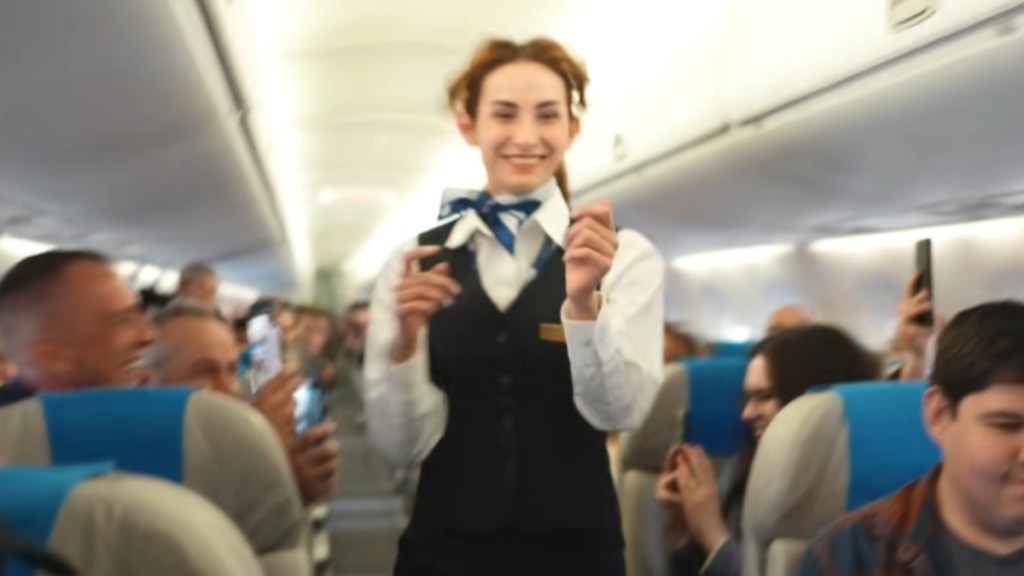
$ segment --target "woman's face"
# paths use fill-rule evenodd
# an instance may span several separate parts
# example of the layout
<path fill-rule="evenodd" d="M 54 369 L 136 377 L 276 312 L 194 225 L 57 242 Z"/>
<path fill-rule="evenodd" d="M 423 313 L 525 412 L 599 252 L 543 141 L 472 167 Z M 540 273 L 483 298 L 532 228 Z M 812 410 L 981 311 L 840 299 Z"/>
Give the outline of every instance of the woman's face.
<path fill-rule="evenodd" d="M 487 190 L 494 195 L 526 195 L 541 187 L 553 177 L 578 132 L 578 122 L 571 117 L 565 84 L 560 76 L 544 65 L 529 61 L 518 61 L 500 67 L 490 73 L 483 82 L 476 120 L 460 113 L 459 127 L 467 142 L 480 149 L 488 177 Z"/>
<path fill-rule="evenodd" d="M 751 361 L 748 366 L 744 383 L 744 408 L 742 412 L 742 419 L 751 429 L 756 440 L 760 440 L 768 426 L 782 408 L 782 404 L 777 395 L 773 384 L 770 379 L 767 361 L 763 355 L 757 355 Z"/>

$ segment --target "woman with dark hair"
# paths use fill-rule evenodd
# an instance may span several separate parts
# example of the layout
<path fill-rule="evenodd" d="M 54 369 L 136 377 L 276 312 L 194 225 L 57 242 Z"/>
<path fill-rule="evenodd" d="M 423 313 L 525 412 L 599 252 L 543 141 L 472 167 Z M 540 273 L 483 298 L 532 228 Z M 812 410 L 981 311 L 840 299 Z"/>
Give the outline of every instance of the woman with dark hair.
<path fill-rule="evenodd" d="M 785 405 L 817 386 L 878 379 L 878 360 L 842 330 L 824 325 L 812 325 L 783 331 L 766 338 L 753 349 L 744 382 L 744 406 L 741 418 L 750 427 L 751 443 L 746 451 L 716 474 L 709 458 L 700 447 L 685 445 L 675 447 L 669 454 L 657 485 L 657 497 L 668 508 L 674 537 L 686 534 L 689 538 L 680 545 L 673 559 L 673 576 L 738 576 L 741 572 L 738 538 L 743 499 L 756 445 L 772 421 Z"/>

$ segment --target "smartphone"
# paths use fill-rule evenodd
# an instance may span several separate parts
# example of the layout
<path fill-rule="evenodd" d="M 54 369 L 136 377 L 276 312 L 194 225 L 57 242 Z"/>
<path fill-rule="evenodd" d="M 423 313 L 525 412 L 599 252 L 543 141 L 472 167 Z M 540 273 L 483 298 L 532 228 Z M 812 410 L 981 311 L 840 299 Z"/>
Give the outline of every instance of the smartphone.
<path fill-rule="evenodd" d="M 934 304 L 933 268 L 932 261 L 931 239 L 924 239 L 916 243 L 915 256 L 915 269 L 918 279 L 915 288 L 915 294 L 923 291 L 927 291 Z M 929 327 L 934 326 L 934 314 L 931 312 L 925 312 L 913 318 L 913 322 L 919 325 Z"/>
<path fill-rule="evenodd" d="M 282 329 L 274 322 L 272 309 L 267 309 L 252 317 L 247 324 L 251 355 L 250 384 L 251 395 L 255 396 L 263 386 L 287 368 L 294 370 L 303 368 L 303 356 L 300 344 L 286 345 Z M 324 421 L 325 414 L 322 393 L 314 378 L 307 376 L 294 393 L 296 408 L 295 412 L 296 432 L 300 435 Z"/>
<path fill-rule="evenodd" d="M 323 422 L 325 414 L 321 389 L 313 379 L 306 379 L 295 393 L 296 411 L 295 415 L 296 431 L 299 436 L 303 435 L 310 429 Z"/>
<path fill-rule="evenodd" d="M 281 331 L 274 323 L 270 312 L 265 312 L 252 317 L 248 322 L 247 329 L 250 344 L 251 356 L 250 383 L 252 395 L 256 395 L 265 384 L 282 372 L 284 365 L 284 349 Z"/>

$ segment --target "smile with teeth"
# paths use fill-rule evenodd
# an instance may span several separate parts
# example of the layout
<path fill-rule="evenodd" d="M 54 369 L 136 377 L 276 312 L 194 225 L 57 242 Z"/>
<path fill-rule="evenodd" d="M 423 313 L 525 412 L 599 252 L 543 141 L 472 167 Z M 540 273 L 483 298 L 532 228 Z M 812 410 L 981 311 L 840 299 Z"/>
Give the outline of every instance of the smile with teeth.
<path fill-rule="evenodd" d="M 537 164 L 545 158 L 542 156 L 510 156 L 505 158 L 513 164 L 524 165 L 533 165 Z"/>

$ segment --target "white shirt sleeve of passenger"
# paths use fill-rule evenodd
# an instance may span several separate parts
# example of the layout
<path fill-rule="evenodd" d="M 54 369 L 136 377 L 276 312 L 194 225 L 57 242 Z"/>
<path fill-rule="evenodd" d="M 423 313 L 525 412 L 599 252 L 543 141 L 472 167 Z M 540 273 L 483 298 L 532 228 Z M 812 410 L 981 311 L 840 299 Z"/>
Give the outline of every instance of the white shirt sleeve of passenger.
<path fill-rule="evenodd" d="M 596 428 L 603 430 L 629 430 L 638 427 L 649 411 L 662 378 L 663 368 L 664 278 L 665 268 L 664 261 L 650 242 L 636 231 L 622 230 L 619 234 L 619 247 L 610 270 L 601 284 L 601 309 L 595 322 L 568 321 L 564 305 L 562 316 L 571 368 L 576 406 L 585 419 Z"/>
<path fill-rule="evenodd" d="M 406 243 L 391 257 L 376 284 L 370 305 L 370 318 L 366 341 L 364 375 L 365 414 L 369 436 L 374 445 L 398 464 L 416 463 L 426 458 L 443 434 L 447 415 L 447 408 L 443 393 L 430 382 L 426 329 L 421 336 L 414 356 L 402 364 L 393 364 L 390 355 L 392 343 L 400 328 L 395 313 L 395 289 L 403 277 L 405 253 L 415 247 L 415 243 Z"/>

